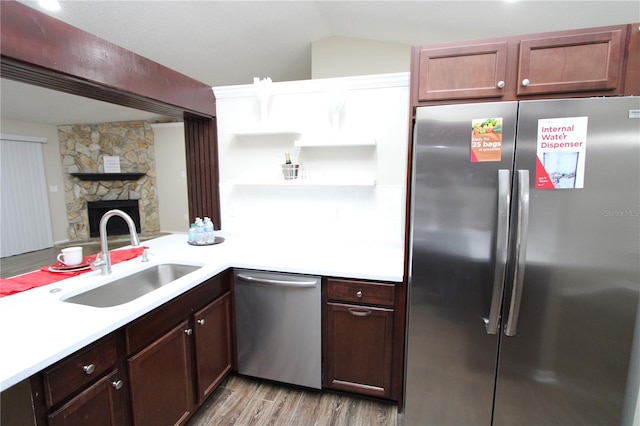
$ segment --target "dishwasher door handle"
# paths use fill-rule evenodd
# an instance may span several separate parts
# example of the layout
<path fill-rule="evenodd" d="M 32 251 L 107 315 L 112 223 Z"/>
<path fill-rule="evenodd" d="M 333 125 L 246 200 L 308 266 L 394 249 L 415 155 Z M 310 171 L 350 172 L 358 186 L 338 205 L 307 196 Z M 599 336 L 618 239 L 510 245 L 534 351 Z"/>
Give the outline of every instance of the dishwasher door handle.
<path fill-rule="evenodd" d="M 266 278 L 260 278 L 239 273 L 236 275 L 239 280 L 251 283 L 271 285 L 287 287 L 306 288 L 315 288 L 318 283 L 316 279 L 301 279 L 293 281 L 287 280 L 282 280 Z"/>

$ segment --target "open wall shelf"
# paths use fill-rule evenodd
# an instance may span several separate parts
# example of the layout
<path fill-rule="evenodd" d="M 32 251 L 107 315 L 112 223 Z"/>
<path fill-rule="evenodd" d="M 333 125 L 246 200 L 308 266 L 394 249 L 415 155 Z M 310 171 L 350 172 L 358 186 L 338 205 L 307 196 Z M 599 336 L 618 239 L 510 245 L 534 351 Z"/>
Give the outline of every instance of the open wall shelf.
<path fill-rule="evenodd" d="M 126 180 L 136 180 L 141 177 L 146 175 L 146 173 L 137 172 L 121 173 L 105 173 L 83 172 L 78 172 L 74 173 L 69 173 L 73 176 L 85 181 L 103 181 Z"/>

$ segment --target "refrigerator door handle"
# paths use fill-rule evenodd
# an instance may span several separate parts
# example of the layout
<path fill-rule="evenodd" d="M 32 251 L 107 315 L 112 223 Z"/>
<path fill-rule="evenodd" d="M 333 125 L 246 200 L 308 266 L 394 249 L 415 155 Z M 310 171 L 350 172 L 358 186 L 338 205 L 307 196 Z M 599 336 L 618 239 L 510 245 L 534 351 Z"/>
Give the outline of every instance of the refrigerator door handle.
<path fill-rule="evenodd" d="M 507 260 L 508 246 L 508 236 L 510 201 L 510 182 L 511 178 L 510 174 L 510 170 L 504 169 L 498 170 L 498 199 L 497 222 L 497 228 L 495 252 L 494 279 L 489 317 L 484 319 L 487 334 L 498 334 L 500 311 L 504 288 L 504 283 Z"/>
<path fill-rule="evenodd" d="M 526 244 L 528 232 L 529 212 L 529 170 L 517 170 L 518 192 L 517 226 L 515 238 L 515 264 L 513 286 L 508 317 L 504 332 L 506 336 L 515 336 L 517 325 L 523 289 L 526 255 Z"/>

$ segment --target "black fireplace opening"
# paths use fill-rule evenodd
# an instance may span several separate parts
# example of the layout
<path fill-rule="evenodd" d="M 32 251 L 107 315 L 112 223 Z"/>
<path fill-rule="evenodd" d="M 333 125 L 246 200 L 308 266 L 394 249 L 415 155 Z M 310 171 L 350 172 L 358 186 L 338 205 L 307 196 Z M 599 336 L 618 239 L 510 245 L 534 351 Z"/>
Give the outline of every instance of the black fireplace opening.
<path fill-rule="evenodd" d="M 87 202 L 90 237 L 99 237 L 99 226 L 102 216 L 110 210 L 115 209 L 121 210 L 129 215 L 134 221 L 137 233 L 141 233 L 140 218 L 138 200 L 110 200 L 104 201 Z M 129 229 L 124 219 L 118 216 L 112 216 L 107 223 L 107 235 L 122 235 L 129 234 Z"/>

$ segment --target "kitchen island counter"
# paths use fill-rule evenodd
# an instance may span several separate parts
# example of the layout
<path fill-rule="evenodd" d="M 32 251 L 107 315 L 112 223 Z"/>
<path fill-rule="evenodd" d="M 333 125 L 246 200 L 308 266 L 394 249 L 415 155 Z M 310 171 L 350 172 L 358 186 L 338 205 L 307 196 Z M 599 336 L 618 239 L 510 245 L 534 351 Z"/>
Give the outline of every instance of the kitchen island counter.
<path fill-rule="evenodd" d="M 208 246 L 191 246 L 186 243 L 187 234 L 175 234 L 145 241 L 150 253 L 149 262 L 143 263 L 140 257 L 114 265 L 110 276 L 101 276 L 99 270 L 93 271 L 20 293 L 0 298 L 0 342 L 3 348 L 0 366 L 0 391 L 4 390 L 23 380 L 174 298 L 226 269 L 235 267 L 282 272 L 310 274 L 401 283 L 403 276 L 403 245 L 327 241 L 326 243 L 315 241 L 291 243 L 241 235 L 230 235 L 219 232 L 215 235 L 226 237 L 225 243 Z M 153 265 L 171 262 L 202 265 L 198 270 L 128 303 L 108 308 L 99 308 L 64 302 L 62 300 L 105 283 Z"/>

